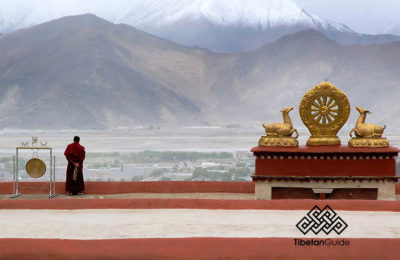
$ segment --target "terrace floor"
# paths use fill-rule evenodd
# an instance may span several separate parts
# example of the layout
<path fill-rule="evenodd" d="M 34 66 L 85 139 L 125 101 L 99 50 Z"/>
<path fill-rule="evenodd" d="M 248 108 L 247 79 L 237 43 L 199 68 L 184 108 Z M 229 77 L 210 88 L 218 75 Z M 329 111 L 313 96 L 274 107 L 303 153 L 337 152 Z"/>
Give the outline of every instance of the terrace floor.
<path fill-rule="evenodd" d="M 62 194 L 63 184 L 57 183 L 57 197 L 49 200 L 43 189 L 40 194 L 24 194 L 14 199 L 9 198 L 12 190 L 10 184 L 0 185 L 0 259 L 133 259 L 265 259 L 267 255 L 272 258 L 321 259 L 350 259 L 356 257 L 367 259 L 393 259 L 400 248 L 400 201 L 350 200 L 255 200 L 253 183 L 219 183 L 207 182 L 201 183 L 168 182 L 164 183 L 88 183 L 87 191 L 91 193 L 85 195 L 69 196 Z M 322 208 L 329 205 L 348 226 L 340 235 L 333 232 L 327 234 L 310 232 L 304 236 L 295 225 L 316 205 Z M 307 247 L 295 245 L 294 239 L 333 239 L 349 241 L 350 247 L 330 246 Z"/>

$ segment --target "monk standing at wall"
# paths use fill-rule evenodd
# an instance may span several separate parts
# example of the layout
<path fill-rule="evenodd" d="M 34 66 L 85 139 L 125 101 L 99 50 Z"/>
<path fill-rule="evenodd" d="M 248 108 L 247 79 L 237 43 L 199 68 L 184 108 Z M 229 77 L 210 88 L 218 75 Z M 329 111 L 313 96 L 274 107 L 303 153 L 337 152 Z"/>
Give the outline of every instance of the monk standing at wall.
<path fill-rule="evenodd" d="M 80 140 L 80 137 L 76 136 L 74 138 L 74 142 L 68 145 L 64 153 L 68 162 L 67 170 L 66 175 L 66 189 L 67 195 L 71 195 L 84 194 L 85 186 L 84 187 L 83 171 L 82 173 L 83 167 L 83 162 L 85 158 L 85 148 L 79 144 Z"/>

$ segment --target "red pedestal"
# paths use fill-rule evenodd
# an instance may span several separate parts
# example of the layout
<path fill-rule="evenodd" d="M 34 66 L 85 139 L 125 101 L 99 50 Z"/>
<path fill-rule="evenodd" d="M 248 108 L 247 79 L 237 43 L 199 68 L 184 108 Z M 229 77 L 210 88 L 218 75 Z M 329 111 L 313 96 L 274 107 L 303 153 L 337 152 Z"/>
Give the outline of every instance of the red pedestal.
<path fill-rule="evenodd" d="M 374 199 L 391 200 L 395 199 L 395 182 L 397 182 L 395 158 L 400 150 L 394 147 L 382 148 L 354 148 L 347 146 L 316 146 L 284 147 L 259 147 L 250 149 L 256 158 L 255 165 L 255 174 L 251 177 L 255 183 L 256 199 L 271 199 L 278 198 L 283 199 L 296 198 L 300 199 L 313 198 L 343 199 L 347 198 L 354 199 Z"/>
<path fill-rule="evenodd" d="M 292 148 L 276 147 L 254 147 L 251 150 L 256 157 L 255 170 L 255 176 L 324 176 L 328 177 L 335 176 L 378 176 L 383 177 L 396 176 L 395 160 L 394 157 L 398 155 L 399 149 L 393 147 L 385 148 L 353 148 L 346 146 L 301 146 Z"/>

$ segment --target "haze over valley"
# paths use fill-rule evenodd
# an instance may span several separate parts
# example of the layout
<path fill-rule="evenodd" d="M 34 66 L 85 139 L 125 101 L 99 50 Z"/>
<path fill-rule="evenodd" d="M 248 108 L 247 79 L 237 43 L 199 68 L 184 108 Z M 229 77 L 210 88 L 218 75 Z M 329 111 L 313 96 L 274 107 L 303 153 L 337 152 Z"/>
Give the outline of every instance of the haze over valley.
<path fill-rule="evenodd" d="M 400 42 L 373 45 L 340 45 L 313 29 L 285 36 L 256 50 L 229 54 L 216 53 L 202 49 L 187 47 L 151 35 L 124 24 L 117 25 L 90 14 L 62 18 L 0 37 L 0 123 L 3 128 L 38 129 L 83 129 L 146 125 L 257 125 L 266 121 L 281 121 L 281 107 L 296 106 L 291 115 L 296 125 L 302 125 L 296 110 L 301 98 L 308 89 L 326 79 L 340 88 L 347 94 L 352 105 L 351 116 L 347 124 L 353 125 L 358 115 L 354 108 L 358 105 L 375 112 L 366 119 L 398 128 L 400 121 L 397 116 L 399 95 L 398 86 L 400 75 Z"/>

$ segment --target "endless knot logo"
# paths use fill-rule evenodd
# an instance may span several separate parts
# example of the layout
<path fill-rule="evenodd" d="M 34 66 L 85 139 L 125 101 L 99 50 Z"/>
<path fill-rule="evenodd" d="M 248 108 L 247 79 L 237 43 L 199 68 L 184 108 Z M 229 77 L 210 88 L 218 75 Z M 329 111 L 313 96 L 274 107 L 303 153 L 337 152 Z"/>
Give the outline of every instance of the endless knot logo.
<path fill-rule="evenodd" d="M 332 208 L 327 205 L 322 210 L 317 206 L 315 206 L 308 212 L 306 216 L 301 219 L 296 226 L 305 236 L 310 230 L 316 235 L 322 230 L 326 235 L 330 234 L 330 232 L 335 231 L 339 236 L 348 226 L 336 213 Z"/>

